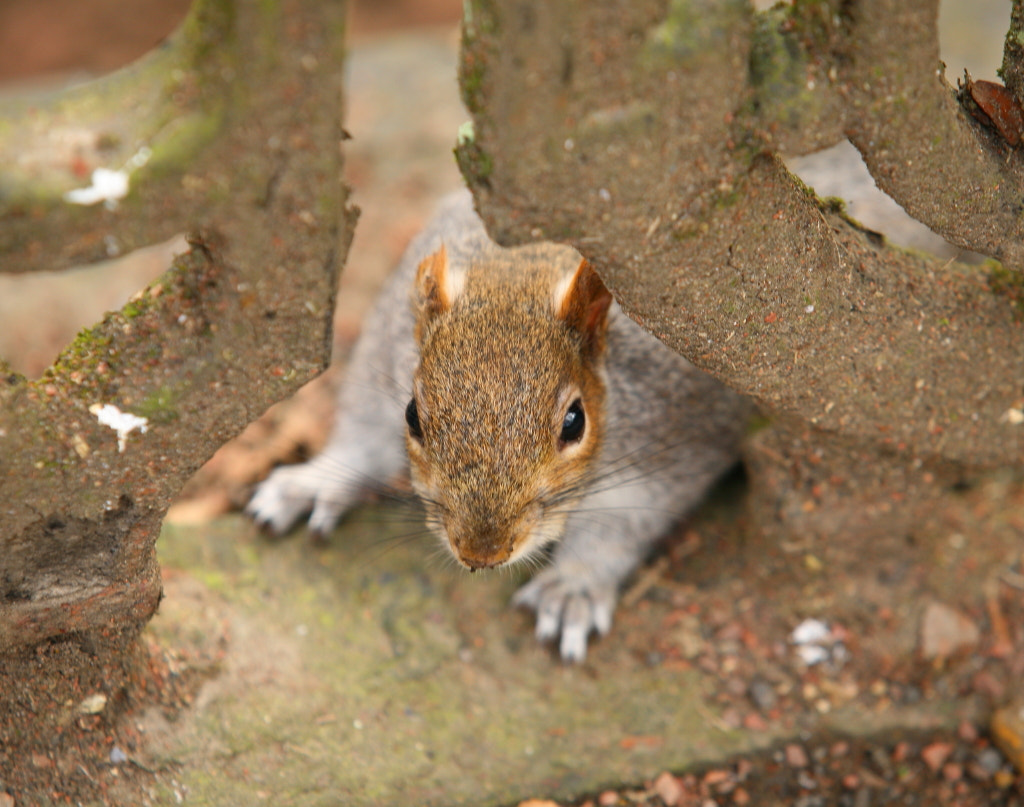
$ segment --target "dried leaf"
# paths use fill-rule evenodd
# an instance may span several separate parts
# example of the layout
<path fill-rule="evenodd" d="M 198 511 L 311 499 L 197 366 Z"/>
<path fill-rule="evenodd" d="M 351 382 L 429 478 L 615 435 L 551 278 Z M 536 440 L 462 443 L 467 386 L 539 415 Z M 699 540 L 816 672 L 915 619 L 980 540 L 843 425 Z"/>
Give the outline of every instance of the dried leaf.
<path fill-rule="evenodd" d="M 973 81 L 968 74 L 966 78 L 966 88 L 972 99 L 991 124 L 1010 145 L 1017 146 L 1024 137 L 1024 109 L 1010 91 L 1002 85 L 994 82 L 982 80 Z"/>

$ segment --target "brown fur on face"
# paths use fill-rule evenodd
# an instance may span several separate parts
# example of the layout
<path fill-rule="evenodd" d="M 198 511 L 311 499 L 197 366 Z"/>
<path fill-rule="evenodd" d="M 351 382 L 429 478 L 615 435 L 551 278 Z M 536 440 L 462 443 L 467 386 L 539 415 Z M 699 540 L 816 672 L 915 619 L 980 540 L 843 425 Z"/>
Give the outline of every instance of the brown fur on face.
<path fill-rule="evenodd" d="M 407 444 L 414 485 L 426 504 L 429 524 L 449 545 L 457 560 L 470 569 L 493 567 L 523 557 L 560 536 L 569 510 L 581 498 L 582 484 L 602 438 L 605 386 L 602 378 L 605 326 L 611 297 L 592 268 L 564 247 L 542 245 L 510 250 L 493 250 L 461 276 L 450 273 L 444 248 L 420 263 L 415 286 L 416 336 L 421 354 L 413 388 L 422 439 L 409 434 Z M 577 398 L 582 402 L 586 424 L 579 442 L 564 443 L 559 439 L 567 410 Z"/>

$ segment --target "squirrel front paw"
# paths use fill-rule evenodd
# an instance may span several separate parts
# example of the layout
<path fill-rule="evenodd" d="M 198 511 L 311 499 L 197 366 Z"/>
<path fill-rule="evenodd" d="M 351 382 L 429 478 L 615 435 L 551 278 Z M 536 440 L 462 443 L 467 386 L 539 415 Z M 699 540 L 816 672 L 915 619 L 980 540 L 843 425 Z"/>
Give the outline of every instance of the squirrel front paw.
<path fill-rule="evenodd" d="M 539 641 L 545 642 L 559 637 L 559 653 L 565 662 L 582 662 L 586 656 L 588 636 L 594 631 L 601 635 L 607 634 L 610 629 L 617 595 L 617 585 L 584 579 L 578 574 L 568 575 L 556 565 L 542 571 L 516 592 L 512 601 L 515 606 L 528 608 L 535 611 L 537 618 L 535 634 Z"/>
<path fill-rule="evenodd" d="M 257 524 L 279 535 L 287 531 L 303 515 L 310 512 L 309 529 L 318 534 L 326 534 L 334 527 L 348 504 L 348 498 L 343 489 L 339 489 L 337 480 L 314 462 L 278 468 L 258 486 L 245 511 Z"/>

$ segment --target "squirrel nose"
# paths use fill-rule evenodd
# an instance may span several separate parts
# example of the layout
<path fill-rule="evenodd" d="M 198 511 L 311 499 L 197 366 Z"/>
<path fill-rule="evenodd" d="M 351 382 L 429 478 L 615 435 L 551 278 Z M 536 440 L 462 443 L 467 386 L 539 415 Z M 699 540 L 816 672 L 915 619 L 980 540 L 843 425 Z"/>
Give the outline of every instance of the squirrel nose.
<path fill-rule="evenodd" d="M 509 543 L 493 536 L 474 536 L 453 541 L 453 549 L 458 560 L 472 572 L 483 569 L 492 568 L 499 566 L 508 560 L 511 554 L 511 548 Z"/>
<path fill-rule="evenodd" d="M 457 554 L 459 560 L 472 572 L 484 569 L 493 568 L 500 565 L 507 560 L 510 553 L 506 551 L 501 552 L 496 555 L 484 555 L 477 553 L 472 554 L 465 551 L 458 551 Z"/>

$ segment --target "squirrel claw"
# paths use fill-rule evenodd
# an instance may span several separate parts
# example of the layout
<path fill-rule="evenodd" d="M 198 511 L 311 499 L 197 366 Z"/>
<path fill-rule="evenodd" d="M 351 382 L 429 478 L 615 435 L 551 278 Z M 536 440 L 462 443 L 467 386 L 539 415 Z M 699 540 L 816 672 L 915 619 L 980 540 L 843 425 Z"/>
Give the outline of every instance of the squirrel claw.
<path fill-rule="evenodd" d="M 334 502 L 318 498 L 308 522 L 308 528 L 318 539 L 325 539 L 333 530 L 341 516 L 341 507 L 337 506 Z"/>
<path fill-rule="evenodd" d="M 301 515 L 301 511 L 292 513 L 289 509 L 273 501 L 273 493 L 261 495 L 262 491 L 257 491 L 257 493 L 244 509 L 246 513 L 262 531 L 277 536 L 282 536 Z"/>
<path fill-rule="evenodd" d="M 346 492 L 331 475 L 329 467 L 323 467 L 315 461 L 306 464 L 290 466 L 275 469 L 268 478 L 259 484 L 245 511 L 260 527 L 280 536 L 286 533 L 301 516 L 312 511 L 309 526 L 314 533 L 327 534 L 332 530 L 349 502 Z"/>
<path fill-rule="evenodd" d="M 603 636 L 610 630 L 615 598 L 615 588 L 563 578 L 555 568 L 544 571 L 521 588 L 513 597 L 513 605 L 534 610 L 537 615 L 535 634 L 541 643 L 559 638 L 559 653 L 564 661 L 572 663 L 582 662 L 586 656 L 588 636 L 594 631 Z"/>

